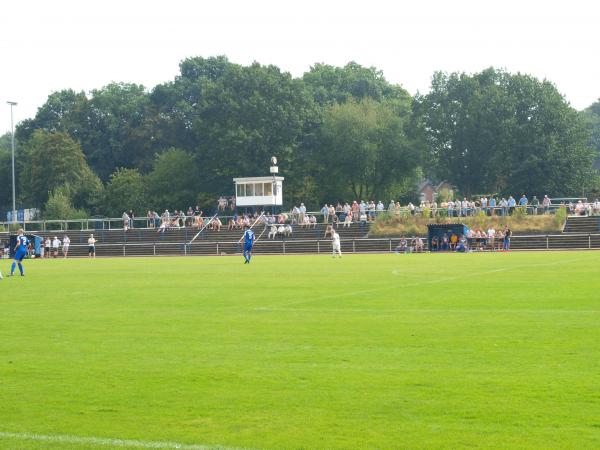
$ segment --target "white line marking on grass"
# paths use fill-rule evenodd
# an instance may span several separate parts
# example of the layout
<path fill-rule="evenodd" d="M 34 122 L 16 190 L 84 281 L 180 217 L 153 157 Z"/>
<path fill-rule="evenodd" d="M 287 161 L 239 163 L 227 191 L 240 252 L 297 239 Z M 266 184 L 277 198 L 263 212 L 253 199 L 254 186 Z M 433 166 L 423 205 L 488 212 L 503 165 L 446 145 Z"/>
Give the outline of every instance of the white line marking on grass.
<path fill-rule="evenodd" d="M 406 283 L 401 285 L 385 286 L 362 290 L 347 292 L 343 292 L 336 294 L 319 296 L 311 299 L 297 300 L 283 304 L 253 308 L 257 311 L 284 310 L 289 306 L 294 306 L 303 304 L 312 303 L 325 299 L 329 300 L 334 298 L 349 297 L 383 291 L 400 287 L 404 288 L 409 287 L 416 287 L 428 284 L 436 284 L 476 276 L 512 270 L 516 270 L 533 267 L 559 265 L 583 260 L 585 258 L 576 258 L 572 259 L 523 265 L 519 265 L 496 268 L 484 271 L 476 272 L 470 272 L 463 274 L 454 276 L 440 277 L 433 279 L 418 282 Z M 399 273 L 395 273 L 399 269 L 394 269 L 391 274 L 399 277 Z"/>
<path fill-rule="evenodd" d="M 91 437 L 84 437 L 72 435 L 49 435 L 30 433 L 0 432 L 0 440 L 5 439 L 10 439 L 22 441 L 32 441 L 58 443 L 97 446 L 105 446 L 115 448 L 124 447 L 150 449 L 167 449 L 190 450 L 251 450 L 237 447 L 233 447 L 204 445 L 192 445 L 173 442 L 149 441 L 126 439 Z"/>

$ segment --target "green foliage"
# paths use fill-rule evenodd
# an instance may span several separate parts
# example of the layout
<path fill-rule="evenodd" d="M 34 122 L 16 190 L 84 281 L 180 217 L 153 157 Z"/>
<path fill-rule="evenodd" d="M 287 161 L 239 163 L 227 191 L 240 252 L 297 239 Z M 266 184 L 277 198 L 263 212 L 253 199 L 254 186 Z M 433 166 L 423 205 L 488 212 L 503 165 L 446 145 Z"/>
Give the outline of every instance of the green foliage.
<path fill-rule="evenodd" d="M 308 72 L 303 75 L 303 81 L 308 86 L 317 102 L 323 105 L 337 103 L 344 103 L 352 99 L 360 100 L 368 98 L 379 102 L 404 103 L 410 100 L 410 95 L 402 87 L 393 85 L 386 81 L 381 71 L 373 67 L 367 68 L 351 61 L 345 67 L 337 67 L 325 64 L 315 64 Z"/>
<path fill-rule="evenodd" d="M 2 180 L 3 186 L 0 190 L 0 211 L 12 209 L 12 188 L 10 188 L 12 181 L 12 177 L 11 146 L 11 137 L 10 132 L 0 136 L 0 180 Z M 2 221 L 5 218 L 1 218 Z"/>
<path fill-rule="evenodd" d="M 521 206 L 518 206 L 513 210 L 512 217 L 514 220 L 519 221 L 525 219 L 527 216 L 527 212 L 526 208 Z"/>
<path fill-rule="evenodd" d="M 144 213 L 147 208 L 148 202 L 145 183 L 143 177 L 137 169 L 129 169 L 119 168 L 112 174 L 104 192 L 101 209 L 104 214 L 110 217 L 120 216 L 122 212 L 133 209 L 138 215 Z"/>
<path fill-rule="evenodd" d="M 413 99 L 401 86 L 389 83 L 378 69 L 351 62 L 341 68 L 319 63 L 298 79 L 272 65 L 251 64 L 247 66 L 231 63 L 225 56 L 188 58 L 181 62 L 179 76 L 148 91 L 142 85 L 115 82 L 87 94 L 69 89 L 51 93 L 34 118 L 19 122 L 16 131 L 18 158 L 17 172 L 19 203 L 26 207 L 44 206 L 52 189 L 67 185 L 75 208 L 115 215 L 127 204 L 129 208 L 163 207 L 182 208 L 194 203 L 201 191 L 208 206 L 221 195 L 233 195 L 233 177 L 265 175 L 272 155 L 279 156 L 281 174 L 285 176 L 285 202 L 312 205 L 357 199 L 416 201 L 415 186 L 420 179 L 447 180 L 467 196 L 479 192 L 546 194 L 560 196 L 600 192 L 597 173 L 592 169 L 592 162 L 600 153 L 600 101 L 580 113 L 570 107 L 551 82 L 491 68 L 471 75 L 435 73 L 429 93 Z M 0 137 L 0 180 L 10 180 L 9 135 Z M 157 159 L 172 147 L 185 152 L 189 167 L 172 161 L 172 155 L 159 164 Z M 117 179 L 122 186 L 111 186 L 117 168 L 137 170 L 137 181 Z M 11 204 L 10 190 L 0 190 L 0 210 Z M 102 182 L 115 191 L 116 200 L 103 192 Z M 177 169 L 187 181 L 181 184 L 176 176 L 166 172 Z M 438 202 L 454 197 L 450 192 L 438 195 Z M 130 196 L 123 188 L 130 181 L 135 185 Z"/>
<path fill-rule="evenodd" d="M 582 118 L 565 100 L 549 81 L 540 81 L 530 76 L 491 69 L 472 75 L 456 73 L 450 74 L 436 73 L 433 78 L 431 91 L 415 103 L 415 112 L 427 129 L 431 148 L 432 173 L 439 178 L 451 180 L 466 196 L 478 192 L 526 192 L 556 196 L 572 195 L 590 183 L 594 151 L 588 144 L 588 131 Z"/>
<path fill-rule="evenodd" d="M 567 209 L 565 205 L 561 205 L 556 211 L 554 217 L 555 222 L 557 227 L 559 227 L 562 229 L 567 219 L 568 215 Z"/>
<path fill-rule="evenodd" d="M 156 157 L 152 170 L 145 178 L 147 197 L 148 203 L 155 209 L 185 209 L 195 204 L 202 181 L 198 167 L 193 155 L 180 149 L 172 148 Z"/>
<path fill-rule="evenodd" d="M 373 199 L 388 191 L 393 184 L 405 177 L 411 177 L 420 159 L 419 148 L 407 138 L 404 129 L 406 122 L 389 107 L 368 98 L 359 102 L 351 100 L 343 104 L 336 104 L 327 108 L 322 129 L 322 146 L 316 156 L 328 177 L 323 176 L 324 189 L 338 198 L 367 199 Z"/>
<path fill-rule="evenodd" d="M 23 151 L 23 157 L 21 161 L 21 172 L 20 185 L 27 201 L 34 205 L 44 205 L 48 199 L 49 193 L 59 187 L 68 186 L 70 197 L 73 201 L 76 208 L 90 208 L 94 206 L 101 194 L 102 186 L 98 178 L 89 168 L 79 144 L 64 132 L 49 132 L 37 129 L 33 133 Z"/>
<path fill-rule="evenodd" d="M 80 219 L 84 219 L 88 217 L 87 213 L 82 210 L 74 208 L 69 193 L 69 188 L 57 188 L 50 193 L 47 201 L 44 206 L 43 213 L 43 218 L 49 220 L 59 220 Z"/>

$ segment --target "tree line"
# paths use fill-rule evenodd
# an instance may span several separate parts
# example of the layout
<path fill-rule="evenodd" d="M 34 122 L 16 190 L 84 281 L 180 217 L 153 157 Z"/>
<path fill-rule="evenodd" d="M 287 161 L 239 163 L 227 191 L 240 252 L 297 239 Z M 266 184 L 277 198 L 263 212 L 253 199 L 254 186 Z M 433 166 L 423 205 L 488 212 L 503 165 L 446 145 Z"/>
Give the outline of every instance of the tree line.
<path fill-rule="evenodd" d="M 593 165 L 600 151 L 600 101 L 581 112 L 574 110 L 550 81 L 490 68 L 475 74 L 435 72 L 429 93 L 411 96 L 406 90 L 387 81 L 381 71 L 351 62 L 342 68 L 318 63 L 298 79 L 272 65 L 237 65 L 222 56 L 182 60 L 179 74 L 172 80 L 149 89 L 137 84 L 113 83 L 87 94 L 68 89 L 51 93 L 34 118 L 21 121 L 16 128 L 18 203 L 21 207 L 39 207 L 47 218 L 80 217 L 99 214 L 113 216 L 132 208 L 142 214 L 146 209 L 183 208 L 198 204 L 211 209 L 220 195 L 233 195 L 232 177 L 266 175 L 271 155 L 278 156 L 281 174 L 285 176 L 284 195 L 287 206 L 301 201 L 313 208 L 338 200 L 385 199 L 415 200 L 417 182 L 425 178 L 452 183 L 461 195 L 526 193 L 570 196 L 598 190 L 598 174 Z M 0 210 L 10 210 L 10 135 L 0 136 L 0 179 L 7 181 L 0 193 Z"/>

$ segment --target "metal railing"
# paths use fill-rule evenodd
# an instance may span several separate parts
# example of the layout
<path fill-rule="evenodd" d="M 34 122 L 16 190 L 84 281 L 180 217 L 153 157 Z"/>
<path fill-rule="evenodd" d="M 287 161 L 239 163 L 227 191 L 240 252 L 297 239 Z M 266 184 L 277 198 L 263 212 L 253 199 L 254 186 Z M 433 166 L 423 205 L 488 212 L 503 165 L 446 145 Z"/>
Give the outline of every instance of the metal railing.
<path fill-rule="evenodd" d="M 190 245 L 185 242 L 123 243 L 116 243 L 96 244 L 96 255 L 101 256 L 197 256 L 241 254 L 239 241 L 197 241 Z M 533 241 L 534 245 L 529 245 L 522 250 L 549 250 L 568 249 L 575 250 L 600 249 L 600 233 L 573 233 L 567 234 L 514 235 L 510 241 L 518 248 L 525 241 Z M 304 239 L 277 239 L 258 242 L 255 251 L 262 254 L 313 254 L 332 253 L 331 239 L 316 239 L 312 240 Z M 389 253 L 394 252 L 402 238 L 351 238 L 342 240 L 342 253 Z M 77 257 L 86 256 L 88 246 L 84 244 L 70 244 L 69 255 Z M 404 237 L 410 242 L 415 237 Z M 426 239 L 424 249 L 428 251 Z"/>

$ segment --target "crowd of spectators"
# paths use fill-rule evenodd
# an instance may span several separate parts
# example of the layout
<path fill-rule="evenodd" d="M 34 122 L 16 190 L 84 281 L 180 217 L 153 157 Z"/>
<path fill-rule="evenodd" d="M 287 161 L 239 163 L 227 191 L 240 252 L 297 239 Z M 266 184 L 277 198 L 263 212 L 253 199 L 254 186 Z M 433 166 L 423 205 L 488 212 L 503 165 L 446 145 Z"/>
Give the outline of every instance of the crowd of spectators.
<path fill-rule="evenodd" d="M 496 215 L 501 216 L 508 216 L 513 214 L 517 210 L 533 215 L 544 214 L 550 214 L 551 200 L 546 194 L 541 201 L 534 195 L 530 201 L 524 193 L 518 201 L 512 196 L 498 198 L 493 196 L 482 196 L 472 200 L 468 200 L 467 198 L 444 201 L 439 203 L 424 201 L 417 207 L 409 203 L 406 208 L 410 214 L 427 215 L 431 217 L 442 215 L 449 217 L 465 217 L 483 214 L 490 216 Z M 401 209 L 397 203 L 392 207 L 392 203 L 388 210 L 393 212 L 399 214 Z"/>
<path fill-rule="evenodd" d="M 303 202 L 286 212 L 275 214 L 259 212 L 238 214 L 235 209 L 235 198 L 220 197 L 217 203 L 216 215 L 207 217 L 199 207 L 171 211 L 165 210 L 161 215 L 155 211 L 148 211 L 145 220 L 148 228 L 156 228 L 159 232 L 186 227 L 201 229 L 207 226 L 212 230 L 219 231 L 224 225 L 229 229 L 241 229 L 247 224 L 260 217 L 265 226 L 280 225 L 288 225 L 308 228 L 315 227 L 320 222 L 336 227 L 349 227 L 353 223 L 365 224 L 375 220 L 378 214 L 426 216 L 464 217 L 484 215 L 491 216 L 509 216 L 518 211 L 533 215 L 549 214 L 552 206 L 550 199 L 546 194 L 541 201 L 534 195 L 530 201 L 524 193 L 518 200 L 512 196 L 498 198 L 493 196 L 481 196 L 470 201 L 466 198 L 437 202 L 424 201 L 417 205 L 410 202 L 404 206 L 392 199 L 386 207 L 382 201 L 369 201 L 337 202 L 337 204 L 324 204 L 318 212 L 309 212 Z M 585 202 L 581 200 L 577 202 L 562 203 L 572 215 L 600 215 L 600 202 L 597 198 L 594 202 Z M 129 210 L 123 213 L 122 217 L 124 230 L 134 228 L 136 218 L 133 211 Z M 233 214 L 229 217 L 223 214 L 227 208 L 231 208 Z"/>

